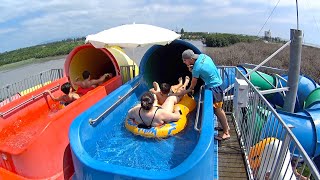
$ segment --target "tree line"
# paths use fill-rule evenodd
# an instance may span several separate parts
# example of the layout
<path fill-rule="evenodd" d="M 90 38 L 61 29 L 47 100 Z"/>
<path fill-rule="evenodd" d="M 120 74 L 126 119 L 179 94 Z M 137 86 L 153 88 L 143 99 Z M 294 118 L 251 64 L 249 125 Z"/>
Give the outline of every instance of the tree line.
<path fill-rule="evenodd" d="M 85 38 L 86 37 L 83 37 L 79 38 L 73 38 L 65 39 L 60 41 L 43 44 L 38 45 L 19 49 L 2 53 L 0 53 L 0 66 L 25 60 L 32 59 L 42 58 L 69 54 L 71 50 L 78 46 L 82 44 L 84 44 Z"/>
<path fill-rule="evenodd" d="M 35 59 L 69 54 L 75 47 L 84 44 L 85 36 L 80 38 L 71 38 L 55 42 L 43 44 L 38 45 L 19 49 L 7 52 L 0 53 L 0 66 L 25 60 L 31 59 Z M 250 42 L 258 40 L 262 40 L 263 38 L 255 36 L 242 35 L 222 33 L 216 33 L 194 32 L 185 32 L 182 27 L 180 34 L 181 34 L 181 39 L 201 40 L 208 47 L 225 47 L 241 42 Z M 279 38 L 273 38 L 277 43 L 282 40 Z"/>
<path fill-rule="evenodd" d="M 198 39 L 202 41 L 208 47 L 225 47 L 241 42 L 251 42 L 255 40 L 259 40 L 260 38 L 256 36 L 240 35 L 235 34 L 219 33 L 214 33 L 194 32 L 184 32 L 182 28 L 181 32 L 182 36 L 180 37 L 183 39 Z"/>
<path fill-rule="evenodd" d="M 194 39 L 201 40 L 208 47 L 226 47 L 241 42 L 250 43 L 254 41 L 258 41 L 265 40 L 271 42 L 275 42 L 279 43 L 286 42 L 280 39 L 282 38 L 276 37 L 271 38 L 263 37 L 253 36 L 237 34 L 219 33 L 214 33 L 194 32 L 185 32 L 183 28 L 182 28 L 180 32 L 181 34 L 181 39 L 189 39 L 196 40 Z"/>

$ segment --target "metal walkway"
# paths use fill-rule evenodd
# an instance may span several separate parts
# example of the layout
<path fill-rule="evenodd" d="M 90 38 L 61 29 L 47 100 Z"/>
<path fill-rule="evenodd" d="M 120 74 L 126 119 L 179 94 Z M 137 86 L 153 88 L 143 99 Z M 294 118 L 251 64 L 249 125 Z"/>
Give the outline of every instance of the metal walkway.
<path fill-rule="evenodd" d="M 219 180 L 244 180 L 248 179 L 246 171 L 245 164 L 243 158 L 243 154 L 241 150 L 240 146 L 235 129 L 234 123 L 230 115 L 227 115 L 228 121 L 230 128 L 231 139 L 225 141 L 219 142 L 218 153 Z"/>

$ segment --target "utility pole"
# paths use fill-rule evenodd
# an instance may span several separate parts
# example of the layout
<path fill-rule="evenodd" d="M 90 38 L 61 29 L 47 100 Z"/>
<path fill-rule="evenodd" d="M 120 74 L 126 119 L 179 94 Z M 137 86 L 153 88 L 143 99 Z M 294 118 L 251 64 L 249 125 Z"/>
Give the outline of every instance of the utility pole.
<path fill-rule="evenodd" d="M 302 48 L 302 32 L 301 30 L 291 29 L 290 32 L 290 37 L 291 41 L 290 46 L 290 56 L 289 69 L 287 85 L 289 88 L 289 90 L 285 97 L 284 102 L 284 109 L 285 111 L 293 113 L 295 107 L 297 94 L 299 78 L 300 74 L 301 54 Z"/>

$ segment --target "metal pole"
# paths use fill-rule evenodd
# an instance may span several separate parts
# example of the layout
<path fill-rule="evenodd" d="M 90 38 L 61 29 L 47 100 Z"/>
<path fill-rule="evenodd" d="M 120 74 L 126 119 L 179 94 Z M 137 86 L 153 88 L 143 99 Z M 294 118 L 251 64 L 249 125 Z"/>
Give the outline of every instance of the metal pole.
<path fill-rule="evenodd" d="M 284 105 L 284 110 L 288 112 L 294 112 L 294 108 L 295 106 L 298 87 L 299 78 L 300 74 L 301 54 L 302 48 L 302 31 L 300 30 L 291 29 L 290 32 L 291 43 L 290 46 L 290 58 L 289 69 L 287 85 L 289 88 L 289 90 L 285 98 Z"/>

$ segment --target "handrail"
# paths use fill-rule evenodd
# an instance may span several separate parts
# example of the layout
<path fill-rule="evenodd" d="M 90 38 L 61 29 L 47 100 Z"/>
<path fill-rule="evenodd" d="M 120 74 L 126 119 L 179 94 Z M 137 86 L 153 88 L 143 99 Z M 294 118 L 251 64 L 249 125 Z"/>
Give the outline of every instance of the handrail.
<path fill-rule="evenodd" d="M 100 115 L 97 118 L 93 119 L 90 118 L 89 120 L 89 124 L 92 125 L 93 125 L 103 116 L 117 105 L 125 98 L 140 85 L 140 82 L 138 82 L 135 86 L 130 89 L 130 91 L 123 96 L 118 99 L 114 104 L 107 109 Z"/>
<path fill-rule="evenodd" d="M 202 99 L 202 91 L 204 86 L 203 84 L 200 88 L 200 90 L 199 95 L 200 93 L 199 97 L 196 116 L 194 127 L 194 128 L 196 131 L 200 131 L 200 129 L 198 127 L 198 123 L 200 111 L 200 107 L 203 102 Z"/>
<path fill-rule="evenodd" d="M 268 102 L 263 95 L 237 68 L 236 72 L 239 76 L 247 82 L 249 86 L 249 90 L 248 95 L 250 96 L 254 95 L 255 97 L 249 99 L 248 103 L 248 107 L 251 107 L 249 112 L 241 116 L 235 117 L 234 115 L 237 130 L 241 135 L 239 136 L 240 140 L 240 144 L 245 155 L 245 161 L 248 175 L 250 179 L 261 179 L 257 176 L 264 170 L 260 170 L 270 166 L 267 163 L 261 164 L 259 168 L 253 169 L 250 164 L 249 156 L 252 146 L 258 142 L 255 141 L 261 140 L 260 137 L 268 138 L 269 137 L 275 137 L 279 139 L 282 143 L 281 148 L 276 150 L 275 152 L 279 151 L 279 155 L 276 155 L 276 161 L 271 163 L 277 163 L 275 164 L 271 164 L 272 168 L 269 172 L 270 172 L 270 179 L 278 179 L 278 177 L 283 168 L 287 168 L 288 169 L 292 167 L 292 171 L 296 171 L 295 170 L 298 166 L 286 165 L 282 162 L 286 161 L 286 151 L 290 151 L 289 161 L 294 161 L 295 157 L 299 160 L 304 160 L 304 166 L 308 166 L 310 171 L 309 178 L 312 175 L 315 179 L 319 179 L 320 175 L 316 167 L 306 152 L 303 147 L 290 129 L 290 128 L 280 116 L 277 112 Z M 262 114 L 269 114 L 266 116 L 260 117 L 262 121 L 269 121 L 273 124 L 269 126 L 262 131 L 258 132 L 256 127 L 258 123 L 255 116 L 259 109 L 263 109 Z M 244 116 L 252 121 L 247 123 L 247 120 L 244 120 Z M 272 154 L 272 150 L 266 150 L 269 151 L 265 154 Z M 294 172 L 292 172 L 291 176 L 296 176 L 295 172 Z M 273 147 L 279 148 L 279 145 L 273 145 Z M 260 157 L 262 162 L 263 153 Z M 289 173 L 286 169 L 285 174 Z M 236 110 L 241 107 L 235 107 Z M 271 156 L 271 155 L 265 157 L 263 158 L 267 158 Z M 255 108 L 258 106 L 259 108 Z"/>
<path fill-rule="evenodd" d="M 17 105 L 2 113 L 0 111 L 0 116 L 3 117 L 4 117 L 8 114 L 15 110 L 16 110 L 21 107 L 29 103 L 42 96 L 45 92 L 43 92 L 38 94 L 34 96 L 33 96 L 27 100 Z M 58 88 L 59 88 L 60 84 L 59 84 L 55 86 L 51 88 L 50 87 L 50 91 L 52 91 Z"/>
<path fill-rule="evenodd" d="M 263 61 L 253 69 L 249 72 L 246 74 L 245 75 L 246 79 L 247 78 L 254 72 L 266 63 L 276 55 L 287 46 L 291 43 L 291 40 L 288 41 L 288 42 L 281 47 L 271 55 Z M 230 90 L 234 87 L 234 83 L 232 84 L 227 88 L 224 90 L 224 94 L 225 93 Z"/>

